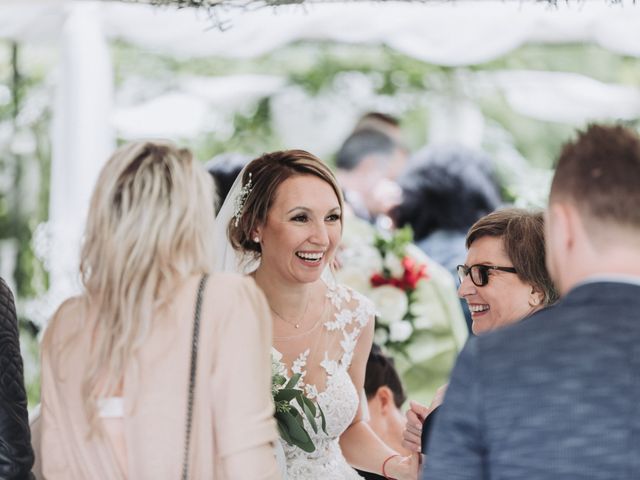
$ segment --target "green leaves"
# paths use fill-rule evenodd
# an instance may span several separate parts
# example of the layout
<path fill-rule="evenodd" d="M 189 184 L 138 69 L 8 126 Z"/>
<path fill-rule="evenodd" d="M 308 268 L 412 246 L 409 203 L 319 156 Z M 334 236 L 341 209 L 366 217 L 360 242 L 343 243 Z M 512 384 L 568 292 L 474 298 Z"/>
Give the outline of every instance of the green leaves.
<path fill-rule="evenodd" d="M 384 259 L 387 253 L 390 252 L 401 258 L 405 255 L 405 249 L 413 240 L 413 229 L 408 225 L 394 231 L 393 235 L 385 235 L 380 232 L 376 232 L 376 235 L 374 239 L 374 245 L 378 250 L 382 258 Z"/>
<path fill-rule="evenodd" d="M 301 378 L 301 374 L 294 374 L 282 388 L 274 388 L 274 402 L 276 407 L 274 416 L 277 422 L 280 437 L 291 445 L 297 446 L 306 452 L 315 452 L 315 446 L 306 429 L 305 418 L 314 432 L 318 433 L 318 420 L 319 416 L 322 431 L 326 434 L 326 420 L 321 408 L 305 395 L 302 389 L 295 388 Z M 285 383 L 280 379 L 281 375 L 273 375 L 272 384 L 279 387 Z"/>
<path fill-rule="evenodd" d="M 290 444 L 298 447 L 307 452 L 312 452 L 315 450 L 315 446 L 305 429 L 302 416 L 297 410 L 291 409 L 289 412 L 277 414 L 275 415 L 278 425 L 278 429 L 282 438 Z"/>

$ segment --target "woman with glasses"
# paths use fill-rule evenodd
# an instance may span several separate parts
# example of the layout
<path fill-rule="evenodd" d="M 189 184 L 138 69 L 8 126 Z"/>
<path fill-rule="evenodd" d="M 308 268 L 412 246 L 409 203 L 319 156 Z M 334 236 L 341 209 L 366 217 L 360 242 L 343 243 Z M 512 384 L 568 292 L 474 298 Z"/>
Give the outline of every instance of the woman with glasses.
<path fill-rule="evenodd" d="M 542 213 L 512 208 L 497 211 L 483 217 L 472 226 L 466 237 L 467 254 L 465 264 L 456 267 L 460 283 L 458 295 L 467 302 L 472 318 L 472 332 L 479 335 L 516 322 L 555 302 L 558 297 L 547 270 L 545 262 L 544 221 Z M 408 414 L 403 445 L 413 451 L 423 451 L 421 438 L 424 422 L 441 403 L 442 395 L 437 395 L 429 408 L 412 401 Z"/>
<path fill-rule="evenodd" d="M 494 212 L 482 218 L 471 227 L 466 239 L 467 255 L 465 264 L 456 267 L 460 279 L 459 296 L 466 300 L 472 315 L 472 329 L 475 334 L 481 334 L 502 326 L 516 322 L 556 300 L 557 294 L 545 266 L 544 223 L 542 213 L 510 208 Z"/>

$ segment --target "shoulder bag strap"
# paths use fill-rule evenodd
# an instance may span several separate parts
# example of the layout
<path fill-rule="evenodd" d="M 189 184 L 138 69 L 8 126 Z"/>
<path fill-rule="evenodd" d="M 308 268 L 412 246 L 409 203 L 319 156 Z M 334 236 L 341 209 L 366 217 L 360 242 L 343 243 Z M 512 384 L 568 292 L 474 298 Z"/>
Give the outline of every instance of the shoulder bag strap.
<path fill-rule="evenodd" d="M 204 289 L 208 278 L 208 274 L 204 274 L 201 278 L 198 289 L 194 317 L 190 367 L 186 424 L 184 455 L 181 480 L 188 480 L 188 471 L 190 447 L 192 421 L 196 376 L 199 332 L 201 308 Z"/>

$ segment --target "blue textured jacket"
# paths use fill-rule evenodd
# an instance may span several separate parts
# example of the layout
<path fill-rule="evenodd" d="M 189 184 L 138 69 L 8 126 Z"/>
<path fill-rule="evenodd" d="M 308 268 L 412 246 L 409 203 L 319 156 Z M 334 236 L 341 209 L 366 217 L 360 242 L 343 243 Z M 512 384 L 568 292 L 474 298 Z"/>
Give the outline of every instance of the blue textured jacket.
<path fill-rule="evenodd" d="M 640 480 L 640 286 L 614 282 L 599 282 L 577 286 L 555 306 L 539 312 L 515 325 L 469 340 L 457 361 L 440 415 L 436 418 L 425 468 L 422 474 L 423 480 L 560 480 Z"/>

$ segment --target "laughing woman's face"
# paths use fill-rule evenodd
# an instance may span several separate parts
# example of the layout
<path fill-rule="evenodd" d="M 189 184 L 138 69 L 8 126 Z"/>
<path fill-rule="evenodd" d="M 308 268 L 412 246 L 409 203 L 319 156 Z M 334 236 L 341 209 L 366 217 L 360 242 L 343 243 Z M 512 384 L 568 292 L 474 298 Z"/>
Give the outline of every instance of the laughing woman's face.
<path fill-rule="evenodd" d="M 332 187 L 325 181 L 313 175 L 298 175 L 287 179 L 277 189 L 273 204 L 268 213 L 266 223 L 256 230 L 261 240 L 261 267 L 266 267 L 289 282 L 304 283 L 314 282 L 319 279 L 325 267 L 331 263 L 340 240 L 342 229 L 340 204 Z"/>
<path fill-rule="evenodd" d="M 533 286 L 522 281 L 517 274 L 498 270 L 488 270 L 488 283 L 483 286 L 476 286 L 468 275 L 464 277 L 458 290 L 458 295 L 466 300 L 472 315 L 472 329 L 474 334 L 481 334 L 518 321 L 535 311 L 538 307 L 533 306 L 538 295 L 534 290 Z M 505 251 L 502 238 L 486 236 L 477 239 L 472 243 L 467 253 L 466 266 L 481 265 L 507 267 L 514 267 Z"/>

